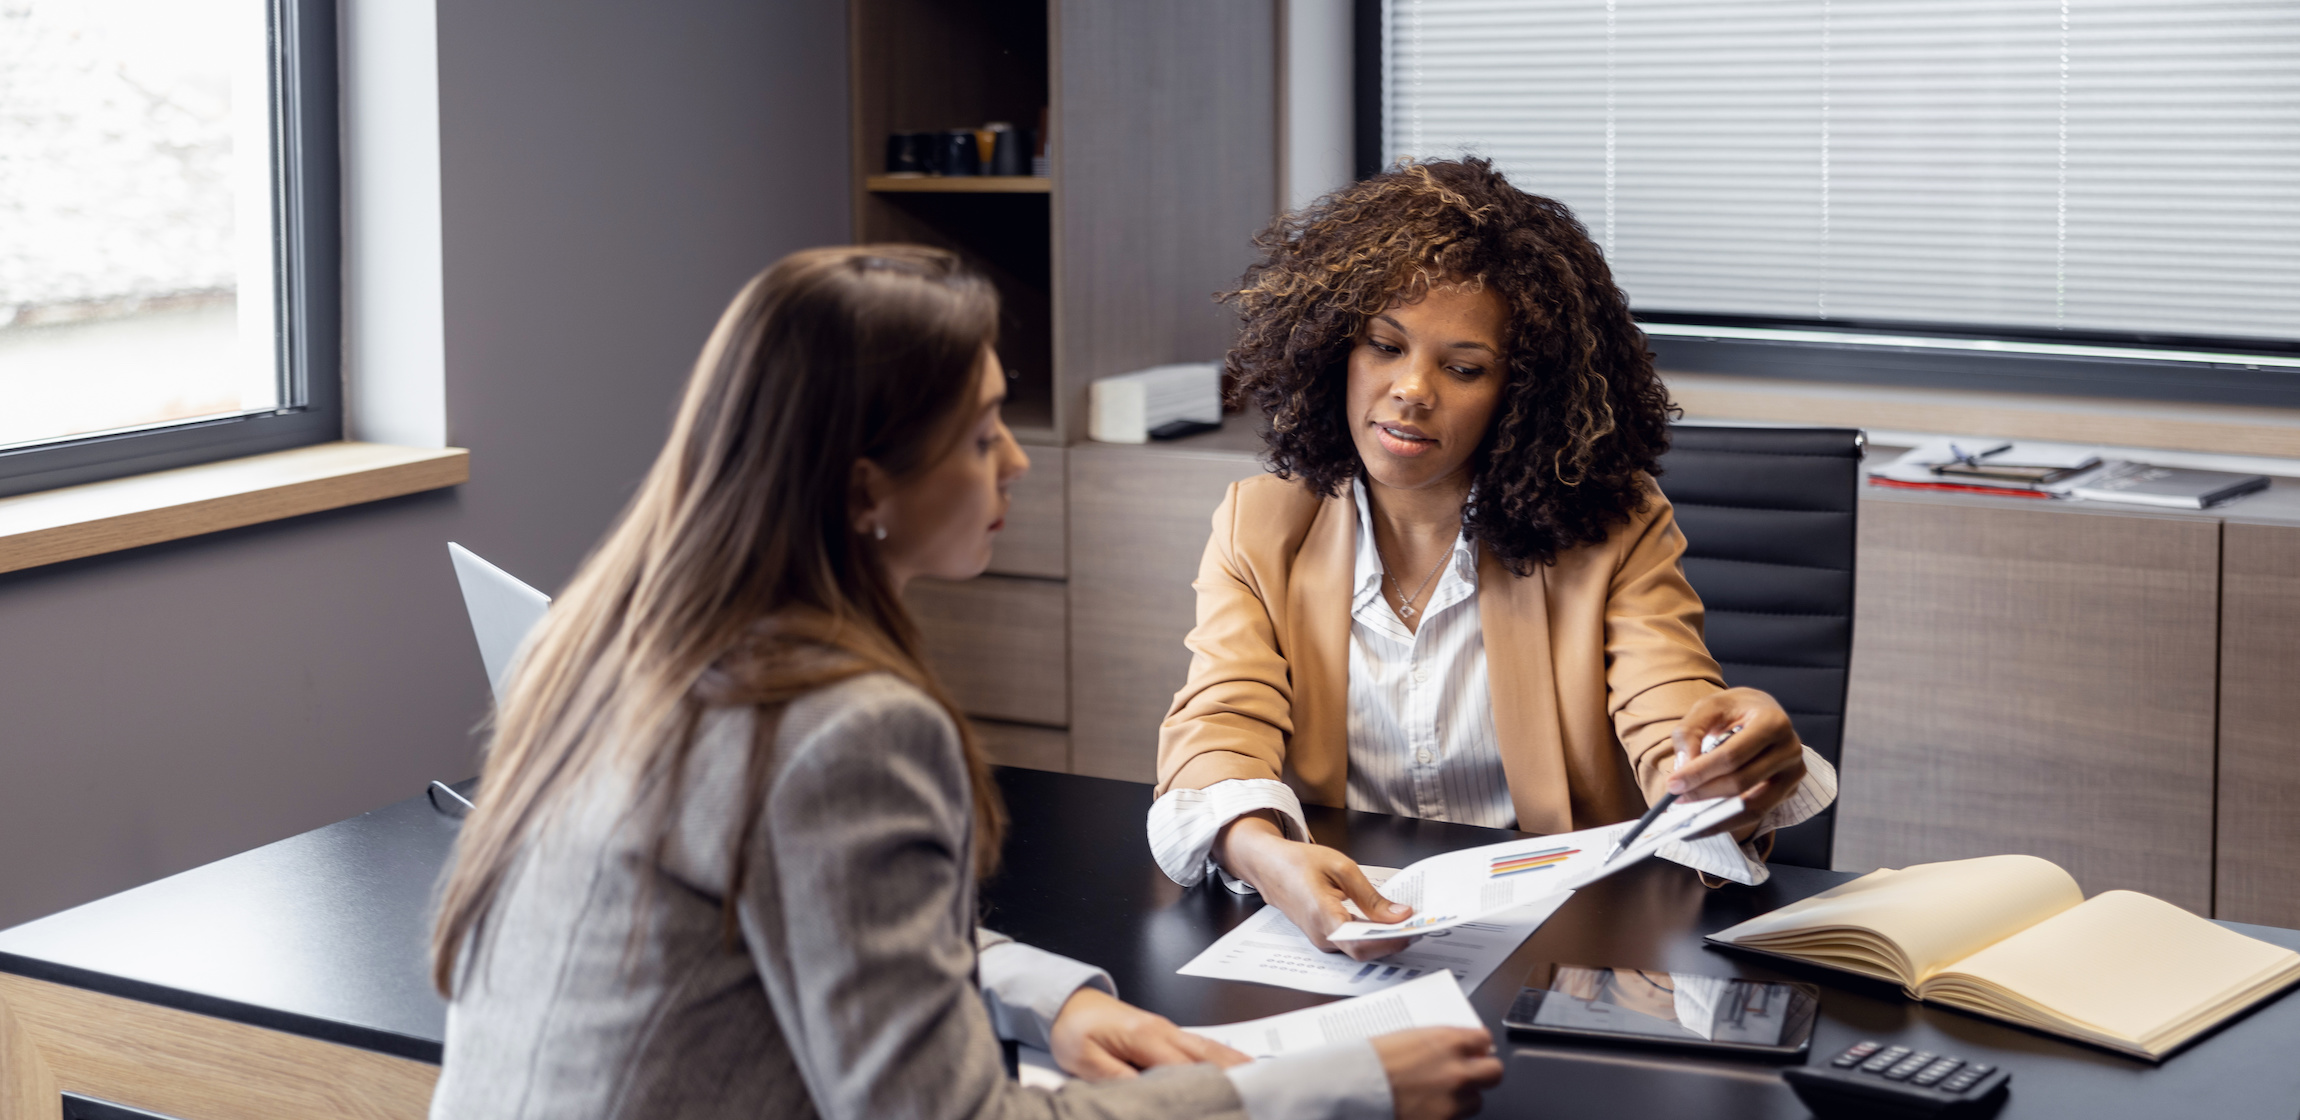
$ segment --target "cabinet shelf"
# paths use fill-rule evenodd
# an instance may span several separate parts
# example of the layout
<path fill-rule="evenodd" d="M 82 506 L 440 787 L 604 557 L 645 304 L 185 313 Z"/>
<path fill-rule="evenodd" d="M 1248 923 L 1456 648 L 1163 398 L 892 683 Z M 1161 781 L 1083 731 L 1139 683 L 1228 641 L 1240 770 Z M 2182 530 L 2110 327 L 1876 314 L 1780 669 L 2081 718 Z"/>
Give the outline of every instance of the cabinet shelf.
<path fill-rule="evenodd" d="M 866 184 L 868 191 L 886 193 L 967 193 L 1046 194 L 1051 192 L 1051 178 L 1035 176 L 964 176 L 946 177 L 903 175 L 875 175 L 867 177 Z"/>

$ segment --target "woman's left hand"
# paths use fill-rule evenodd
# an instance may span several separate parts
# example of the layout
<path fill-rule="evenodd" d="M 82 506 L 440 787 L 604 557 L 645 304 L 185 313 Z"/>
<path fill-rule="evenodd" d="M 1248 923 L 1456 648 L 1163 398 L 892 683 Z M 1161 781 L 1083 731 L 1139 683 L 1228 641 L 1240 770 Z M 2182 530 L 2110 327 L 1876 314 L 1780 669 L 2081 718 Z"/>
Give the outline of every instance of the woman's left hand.
<path fill-rule="evenodd" d="M 1729 796 L 1742 797 L 1746 811 L 1702 834 L 1730 832 L 1745 840 L 1766 812 L 1795 793 L 1806 772 L 1803 748 L 1785 711 L 1770 695 L 1754 689 L 1734 688 L 1707 697 L 1695 704 L 1671 734 L 1678 765 L 1668 781 L 1668 790 L 1689 801 Z M 1704 756 L 1698 752 L 1703 737 L 1737 726 L 1742 730 Z"/>
<path fill-rule="evenodd" d="M 1166 1018 L 1137 1008 L 1092 987 L 1082 987 L 1066 1001 L 1049 1031 L 1056 1064 L 1073 1075 L 1091 1081 L 1135 1077 L 1139 1070 L 1168 1065 L 1210 1062 L 1225 1068 L 1249 1062 L 1248 1056 L 1216 1042 L 1181 1030 Z"/>

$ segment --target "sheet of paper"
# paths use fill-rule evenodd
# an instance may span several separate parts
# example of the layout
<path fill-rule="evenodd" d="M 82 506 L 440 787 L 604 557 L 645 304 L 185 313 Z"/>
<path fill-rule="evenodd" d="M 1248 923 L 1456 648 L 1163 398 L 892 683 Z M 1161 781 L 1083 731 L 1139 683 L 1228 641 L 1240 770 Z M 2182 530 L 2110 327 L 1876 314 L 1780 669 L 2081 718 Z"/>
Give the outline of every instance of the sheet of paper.
<path fill-rule="evenodd" d="M 1430 973 L 1385 991 L 1247 1022 L 1187 1029 L 1260 1060 L 1334 1044 L 1358 1041 L 1399 1030 L 1435 1026 L 1479 1027 L 1483 1024 L 1457 985 L 1442 973 Z"/>
<path fill-rule="evenodd" d="M 1060 1069 L 1050 1052 L 1024 1044 L 1018 1045 L 1017 1080 L 1022 1086 L 1056 1090 L 1074 1079 Z"/>
<path fill-rule="evenodd" d="M 1319 1047 L 1368 1039 L 1398 1030 L 1435 1026 L 1480 1027 L 1483 1023 L 1458 986 L 1444 973 L 1425 973 L 1420 978 L 1383 991 L 1302 1010 L 1234 1024 L 1188 1028 L 1190 1032 L 1226 1045 L 1258 1060 L 1315 1049 Z M 1025 1045 L 1018 1047 L 1017 1079 L 1021 1085 L 1054 1090 L 1073 1080 L 1059 1068 L 1049 1052 Z"/>
<path fill-rule="evenodd" d="M 1182 975 L 1263 983 L 1324 994 L 1356 995 L 1394 988 L 1442 971 L 1453 975 L 1462 993 L 1474 990 L 1529 936 L 1571 896 L 1560 893 L 1515 910 L 1450 927 L 1420 938 L 1406 949 L 1374 961 L 1358 962 L 1341 953 L 1320 951 L 1275 905 L 1265 905 L 1177 971 Z"/>
<path fill-rule="evenodd" d="M 1454 851 L 1415 862 L 1380 886 L 1383 895 L 1415 909 L 1415 915 L 1397 923 L 1348 922 L 1333 931 L 1330 941 L 1378 940 L 1446 930 L 1582 887 L 1638 863 L 1667 843 L 1738 815 L 1743 809 L 1738 797 L 1674 803 L 1635 843 L 1609 862 L 1608 857 L 1617 839 L 1632 827 L 1634 822 Z"/>

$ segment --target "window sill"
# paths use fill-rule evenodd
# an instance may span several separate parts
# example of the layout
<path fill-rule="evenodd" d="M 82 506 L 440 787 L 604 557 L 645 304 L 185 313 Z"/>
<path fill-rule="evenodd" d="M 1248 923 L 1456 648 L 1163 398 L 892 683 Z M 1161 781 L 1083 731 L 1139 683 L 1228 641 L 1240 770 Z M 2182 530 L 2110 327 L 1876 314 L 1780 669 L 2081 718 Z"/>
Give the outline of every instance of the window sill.
<path fill-rule="evenodd" d="M 328 443 L 0 499 L 0 572 L 13 571 L 461 484 L 468 480 L 468 451 L 458 448 L 418 448 L 346 441 Z"/>
<path fill-rule="evenodd" d="M 1903 432 L 1966 435 L 2300 459 L 2300 410 L 1877 386 L 1661 371 L 1662 380 L 1688 419 L 1830 425 Z"/>

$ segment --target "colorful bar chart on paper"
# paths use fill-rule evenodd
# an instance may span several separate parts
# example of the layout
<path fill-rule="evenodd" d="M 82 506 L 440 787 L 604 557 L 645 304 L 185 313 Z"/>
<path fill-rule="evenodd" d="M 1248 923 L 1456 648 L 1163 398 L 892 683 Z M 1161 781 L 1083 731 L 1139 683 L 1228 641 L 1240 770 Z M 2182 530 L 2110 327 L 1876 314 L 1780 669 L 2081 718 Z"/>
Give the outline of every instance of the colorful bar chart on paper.
<path fill-rule="evenodd" d="M 1580 853 L 1580 848 L 1559 847 L 1544 850 L 1495 858 L 1491 862 L 1488 878 L 1499 878 L 1545 870 L 1555 866 Z"/>

